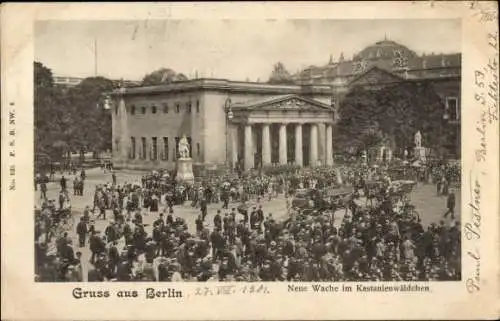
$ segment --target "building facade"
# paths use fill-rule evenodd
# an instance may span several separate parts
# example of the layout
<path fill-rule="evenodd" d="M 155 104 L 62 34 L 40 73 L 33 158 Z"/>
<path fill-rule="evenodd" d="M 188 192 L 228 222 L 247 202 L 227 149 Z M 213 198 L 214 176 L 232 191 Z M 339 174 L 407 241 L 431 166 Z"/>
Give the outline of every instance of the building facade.
<path fill-rule="evenodd" d="M 336 109 L 350 90 L 357 86 L 368 87 L 373 90 L 399 82 L 429 82 L 442 101 L 442 117 L 447 131 L 452 134 L 447 147 L 452 155 L 460 157 L 460 136 L 461 54 L 418 55 L 406 47 L 393 41 L 383 40 L 365 48 L 351 59 L 344 59 L 342 54 L 336 62 L 331 58 L 327 65 L 319 67 L 312 66 L 292 76 L 296 85 L 274 85 L 262 83 L 241 82 L 218 79 L 196 79 L 155 86 L 124 88 L 112 92 L 113 158 L 116 167 L 137 169 L 174 168 L 178 154 L 177 146 L 180 138 L 184 135 L 188 137 L 195 166 L 225 165 L 232 168 L 239 166 L 246 169 L 275 164 L 294 164 L 309 166 L 332 163 L 333 155 L 332 136 L 334 123 L 341 116 Z"/>
<path fill-rule="evenodd" d="M 156 86 L 129 88 L 120 88 L 112 93 L 112 103 L 113 161 L 116 168 L 142 169 L 175 168 L 178 151 L 178 140 L 185 135 L 190 143 L 190 153 L 195 166 L 208 166 L 225 165 L 233 168 L 238 166 L 247 169 L 274 164 L 288 164 L 293 163 L 304 166 L 311 166 L 319 164 L 331 164 L 333 160 L 332 144 L 334 112 L 331 106 L 331 86 L 272 85 L 260 83 L 239 82 L 216 79 L 198 79 Z"/>

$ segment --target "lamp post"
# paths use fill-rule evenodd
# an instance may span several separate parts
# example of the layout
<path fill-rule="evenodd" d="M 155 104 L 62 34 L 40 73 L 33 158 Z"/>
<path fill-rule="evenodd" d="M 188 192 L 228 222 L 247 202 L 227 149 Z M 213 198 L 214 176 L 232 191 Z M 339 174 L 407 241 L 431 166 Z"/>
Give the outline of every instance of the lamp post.
<path fill-rule="evenodd" d="M 450 116 L 448 111 L 446 108 L 443 115 L 443 120 L 444 122 L 442 130 L 443 131 L 444 129 L 445 133 L 444 133 L 442 131 L 441 136 L 446 135 L 448 130 L 449 120 Z M 443 146 L 444 149 L 447 149 L 447 146 Z M 443 155 L 440 156 L 443 157 Z"/>
<path fill-rule="evenodd" d="M 232 117 L 234 116 L 231 107 L 231 99 L 228 97 L 225 101 L 224 106 L 224 110 L 226 115 L 226 119 L 225 126 L 226 124 L 225 131 L 226 144 L 225 151 L 225 162 L 226 168 L 228 168 L 230 163 L 228 155 L 229 148 L 228 147 L 228 139 L 229 125 L 229 121 L 234 118 Z"/>

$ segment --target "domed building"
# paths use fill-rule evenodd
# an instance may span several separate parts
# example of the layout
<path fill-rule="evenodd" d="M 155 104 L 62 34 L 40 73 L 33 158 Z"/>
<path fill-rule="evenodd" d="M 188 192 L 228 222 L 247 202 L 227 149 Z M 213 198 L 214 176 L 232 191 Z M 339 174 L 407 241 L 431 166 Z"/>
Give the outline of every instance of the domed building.
<path fill-rule="evenodd" d="M 461 67 L 461 53 L 445 54 L 416 55 L 417 53 L 403 45 L 391 40 L 384 39 L 368 46 L 353 56 L 351 60 L 346 60 L 342 52 L 338 61 L 334 61 L 331 55 L 328 64 L 321 66 L 310 66 L 294 75 L 293 76 L 295 81 L 300 84 L 347 84 L 351 80 L 363 73 L 374 67 L 381 69 L 407 79 L 421 79 L 451 77 L 460 77 Z"/>
<path fill-rule="evenodd" d="M 384 39 L 370 45 L 353 55 L 352 59 L 345 59 L 342 52 L 336 62 L 330 55 L 327 65 L 319 66 L 311 66 L 293 75 L 295 82 L 301 85 L 331 85 L 333 92 L 332 105 L 338 106 L 349 91 L 356 86 L 360 86 L 376 90 L 388 85 L 403 82 L 425 82 L 431 84 L 435 91 L 440 97 L 444 106 L 442 116 L 448 125 L 446 129 L 453 133 L 454 139 L 449 142 L 448 148 L 451 154 L 460 156 L 460 115 L 461 53 L 443 54 L 419 54 L 405 46 L 392 40 Z"/>
<path fill-rule="evenodd" d="M 394 59 L 403 56 L 414 58 L 418 55 L 413 51 L 404 46 L 393 41 L 387 40 L 376 42 L 376 43 L 367 47 L 353 57 L 353 60 L 356 61 L 365 59 L 366 60 L 371 60 Z"/>

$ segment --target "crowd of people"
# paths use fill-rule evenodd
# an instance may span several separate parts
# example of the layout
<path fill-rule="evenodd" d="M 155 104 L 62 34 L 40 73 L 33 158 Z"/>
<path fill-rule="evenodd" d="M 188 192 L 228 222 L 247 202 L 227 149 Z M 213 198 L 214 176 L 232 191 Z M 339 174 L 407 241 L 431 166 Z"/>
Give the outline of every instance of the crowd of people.
<path fill-rule="evenodd" d="M 113 172 L 112 182 L 96 186 L 93 203 L 86 207 L 73 230 L 59 235 L 50 235 L 48 228 L 37 227 L 35 248 L 37 280 L 44 282 L 87 281 L 91 282 L 110 281 L 393 281 L 460 280 L 460 223 L 454 219 L 454 203 L 447 201 L 446 216 L 451 211 L 452 221 L 444 219 L 437 224 L 423 226 L 420 217 L 408 215 L 406 209 L 413 206 L 408 203 L 400 207 L 392 197 L 391 179 L 387 168 L 352 167 L 326 167 L 299 170 L 279 175 L 221 176 L 203 180 L 194 185 L 176 184 L 174 180 L 155 173 L 143 177 L 140 182 L 124 182 L 119 185 Z M 297 190 L 321 191 L 338 188 L 340 185 L 352 187 L 352 191 L 342 202 L 320 207 L 317 199 L 311 199 L 312 207 L 291 206 L 292 200 Z M 286 200 L 285 213 L 271 213 L 266 209 L 268 201 L 280 195 Z M 192 206 L 200 209 L 193 225 L 178 214 L 180 206 Z M 368 203 L 364 201 L 367 181 L 378 182 L 376 202 Z M 43 201 L 37 222 L 57 211 L 52 203 Z M 96 220 L 107 220 L 107 225 L 103 231 L 96 229 Z M 88 248 L 91 254 L 88 260 L 82 260 L 82 248 Z M 77 234 L 78 244 L 73 244 L 71 235 Z M 217 207 L 208 210 L 209 203 L 219 203 Z M 322 197 L 323 193 L 313 193 L 311 197 Z M 338 219 L 340 206 L 344 215 Z M 61 191 L 67 189 L 61 182 Z M 446 193 L 454 194 L 452 187 Z"/>

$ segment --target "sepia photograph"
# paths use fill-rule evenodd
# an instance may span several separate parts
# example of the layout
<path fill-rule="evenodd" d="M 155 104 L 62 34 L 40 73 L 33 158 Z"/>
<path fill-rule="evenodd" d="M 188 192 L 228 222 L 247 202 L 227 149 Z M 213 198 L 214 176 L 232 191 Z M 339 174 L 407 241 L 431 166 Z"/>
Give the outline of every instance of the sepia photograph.
<path fill-rule="evenodd" d="M 2 4 L 0 10 L 2 138 L 1 259 L 2 320 L 292 320 L 497 319 L 500 315 L 499 242 L 500 210 L 498 192 L 500 188 L 499 63 L 498 3 L 475 1 L 313 2 L 67 3 Z"/>
<path fill-rule="evenodd" d="M 173 282 L 239 281 L 302 282 L 461 281 L 461 22 L 457 19 L 412 20 L 327 20 L 321 19 L 187 20 L 37 21 L 34 26 L 34 281 L 39 282 Z"/>

